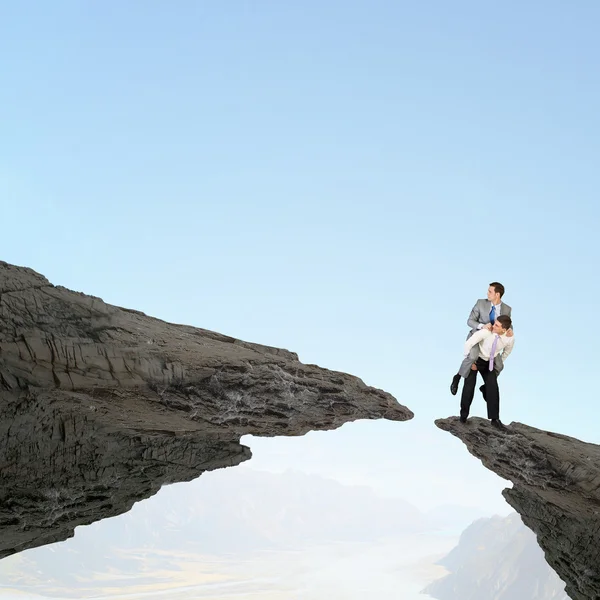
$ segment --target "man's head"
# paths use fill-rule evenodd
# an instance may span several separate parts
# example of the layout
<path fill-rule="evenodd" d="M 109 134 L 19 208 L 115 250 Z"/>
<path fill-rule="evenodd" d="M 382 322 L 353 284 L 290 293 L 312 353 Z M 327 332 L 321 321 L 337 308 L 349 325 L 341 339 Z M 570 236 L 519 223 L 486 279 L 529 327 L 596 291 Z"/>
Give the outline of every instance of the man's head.
<path fill-rule="evenodd" d="M 492 329 L 493 333 L 500 335 L 506 334 L 506 331 L 512 327 L 512 323 L 511 318 L 505 315 L 499 315 L 496 319 Z"/>
<path fill-rule="evenodd" d="M 496 282 L 493 282 L 489 284 L 487 295 L 488 300 L 493 304 L 496 305 L 500 303 L 501 299 L 504 294 L 505 290 L 504 286 L 500 283 Z"/>

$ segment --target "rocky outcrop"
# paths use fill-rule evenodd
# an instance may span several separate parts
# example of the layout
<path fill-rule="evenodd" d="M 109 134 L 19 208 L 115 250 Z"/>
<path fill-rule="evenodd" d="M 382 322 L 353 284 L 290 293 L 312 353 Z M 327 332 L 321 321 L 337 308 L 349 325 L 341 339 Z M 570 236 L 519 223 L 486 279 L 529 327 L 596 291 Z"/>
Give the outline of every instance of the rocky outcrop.
<path fill-rule="evenodd" d="M 513 483 L 513 489 L 505 489 L 503 493 L 507 501 L 521 516 L 525 524 L 536 533 L 539 544 L 545 553 L 546 560 L 566 584 L 566 593 L 575 600 L 600 599 L 600 447 L 570 437 L 536 429 L 519 423 L 512 423 L 505 432 L 492 427 L 487 420 L 473 418 L 463 425 L 456 416 L 435 421 L 438 427 L 451 433 L 463 441 L 471 454 L 480 459 L 487 468 Z"/>
<path fill-rule="evenodd" d="M 166 483 L 194 479 L 204 471 L 234 465 L 250 458 L 250 450 L 239 443 L 241 435 L 300 435 L 315 429 L 333 429 L 351 420 L 384 418 L 403 422 L 414 415 L 388 394 L 366 385 L 356 377 L 301 363 L 293 352 L 240 341 L 211 331 L 163 322 L 136 311 L 107 305 L 100 299 L 55 286 L 33 270 L 0 263 L 0 558 L 36 546 L 71 537 L 74 527 L 127 511 L 133 503 L 157 492 Z"/>

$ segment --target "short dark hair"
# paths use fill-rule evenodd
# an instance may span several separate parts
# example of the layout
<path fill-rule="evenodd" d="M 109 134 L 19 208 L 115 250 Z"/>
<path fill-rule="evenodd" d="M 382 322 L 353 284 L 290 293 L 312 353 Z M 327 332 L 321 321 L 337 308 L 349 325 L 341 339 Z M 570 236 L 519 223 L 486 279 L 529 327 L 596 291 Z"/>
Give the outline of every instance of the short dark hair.
<path fill-rule="evenodd" d="M 493 282 L 488 285 L 494 287 L 495 290 L 498 294 L 499 292 L 501 299 L 505 292 L 505 288 L 501 283 L 497 282 Z"/>
<path fill-rule="evenodd" d="M 499 321 L 503 328 L 507 330 L 511 328 L 512 326 L 512 321 L 510 317 L 506 315 L 499 315 L 495 320 Z"/>

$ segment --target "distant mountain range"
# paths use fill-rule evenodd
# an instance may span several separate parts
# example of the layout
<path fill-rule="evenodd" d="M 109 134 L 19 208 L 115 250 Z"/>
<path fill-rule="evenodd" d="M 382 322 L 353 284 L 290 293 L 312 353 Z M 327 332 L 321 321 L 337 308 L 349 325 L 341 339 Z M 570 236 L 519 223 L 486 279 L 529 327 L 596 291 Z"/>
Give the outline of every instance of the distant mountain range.
<path fill-rule="evenodd" d="M 370 488 L 344 485 L 323 477 L 292 471 L 279 474 L 256 471 L 246 467 L 238 467 L 233 471 L 216 471 L 190 483 L 167 486 L 153 498 L 135 505 L 129 513 L 77 529 L 74 539 L 27 551 L 0 561 L 0 586 L 44 595 L 77 598 L 127 592 L 134 586 L 158 587 L 168 592 L 169 587 L 203 585 L 203 577 L 214 577 L 221 564 L 227 564 L 228 576 L 236 577 L 236 567 L 256 553 L 305 550 L 325 544 L 361 543 L 366 547 L 387 540 L 408 540 L 409 536 L 441 529 L 452 530 L 478 516 L 476 512 L 463 507 L 450 506 L 424 513 L 406 501 L 378 497 Z M 425 592 L 438 600 L 567 600 L 563 584 L 546 563 L 534 536 L 515 514 L 505 518 L 497 517 L 480 519 L 468 526 L 455 549 L 439 562 L 451 574 L 429 585 Z M 197 573 L 199 577 L 189 576 L 190 571 Z"/>
<path fill-rule="evenodd" d="M 27 551 L 0 561 L 0 585 L 52 595 L 72 595 L 77 588 L 95 585 L 104 589 L 108 583 L 117 588 L 133 578 L 147 577 L 150 581 L 155 570 L 176 571 L 181 567 L 179 561 L 183 555 L 212 557 L 223 556 L 242 559 L 253 552 L 302 549 L 317 544 L 397 539 L 408 534 L 434 530 L 434 521 L 406 501 L 379 497 L 367 487 L 349 486 L 321 477 L 292 471 L 276 474 L 239 467 L 232 471 L 214 471 L 193 482 L 164 487 L 154 498 L 135 505 L 129 513 L 76 529 L 74 539 Z"/>
<path fill-rule="evenodd" d="M 522 522 L 516 513 L 505 518 L 495 517 L 478 520 L 464 531 L 457 546 L 438 563 L 446 568 L 451 573 L 431 584 L 423 591 L 438 600 L 569 600 L 564 591 L 565 585 L 547 563 L 534 535 Z"/>
<path fill-rule="evenodd" d="M 334 480 L 293 471 L 277 474 L 257 471 L 241 467 L 232 472 L 219 471 L 205 475 L 195 482 L 163 488 L 153 501 L 139 504 L 127 515 L 92 526 L 93 533 L 84 544 L 126 547 L 147 547 L 178 550 L 189 548 L 208 554 L 231 553 L 296 547 L 312 543 L 343 540 L 366 541 L 434 529 L 431 520 L 410 503 L 398 499 L 380 498 L 368 487 L 342 485 Z M 86 530 L 75 533 L 82 541 Z"/>

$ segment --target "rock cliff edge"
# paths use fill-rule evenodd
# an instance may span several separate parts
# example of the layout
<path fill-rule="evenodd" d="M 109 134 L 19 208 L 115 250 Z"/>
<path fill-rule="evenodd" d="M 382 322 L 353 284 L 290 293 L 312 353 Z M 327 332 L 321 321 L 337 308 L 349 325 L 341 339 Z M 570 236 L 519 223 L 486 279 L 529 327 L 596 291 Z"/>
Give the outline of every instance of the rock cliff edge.
<path fill-rule="evenodd" d="M 512 422 L 506 433 L 495 429 L 485 419 L 473 418 L 463 425 L 457 417 L 436 420 L 436 426 L 463 440 L 471 454 L 479 458 L 487 468 L 513 483 L 513 488 L 504 490 L 503 494 L 508 502 L 521 516 L 525 524 L 537 535 L 538 543 L 545 552 L 546 560 L 566 584 L 566 591 L 573 600 L 600 599 L 600 446 L 583 442 L 577 439 Z"/>
<path fill-rule="evenodd" d="M 202 329 L 163 322 L 139 312 L 108 305 L 100 299 L 50 284 L 47 279 L 32 270 L 0 262 L 0 557 L 72 536 L 74 527 L 128 511 L 135 502 L 156 493 L 166 483 L 191 480 L 206 470 L 235 465 L 250 458 L 250 450 L 239 442 L 242 435 L 301 435 L 309 431 L 333 429 L 350 420 L 384 418 L 403 422 L 414 415 L 387 393 L 366 385 L 356 377 L 301 363 L 293 352 L 250 343 Z"/>

